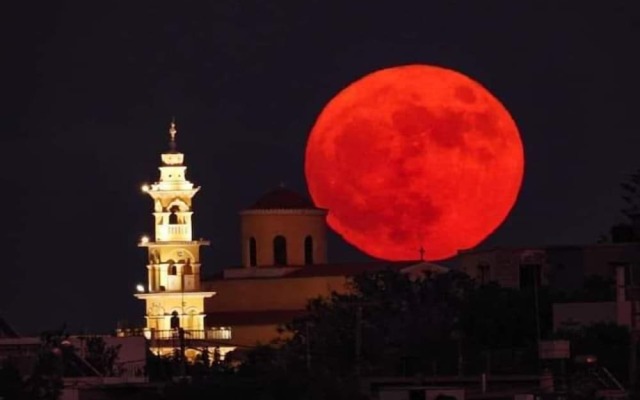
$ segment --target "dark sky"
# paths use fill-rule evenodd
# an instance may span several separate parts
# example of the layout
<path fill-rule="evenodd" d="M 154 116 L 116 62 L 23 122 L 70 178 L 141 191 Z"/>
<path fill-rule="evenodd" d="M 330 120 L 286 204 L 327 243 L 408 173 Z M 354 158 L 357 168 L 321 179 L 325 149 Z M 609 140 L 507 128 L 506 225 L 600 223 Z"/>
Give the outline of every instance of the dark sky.
<path fill-rule="evenodd" d="M 167 147 L 167 122 L 177 116 L 179 148 L 186 153 L 189 178 L 203 187 L 195 202 L 196 233 L 213 241 L 206 253 L 206 272 L 239 263 L 238 211 L 281 182 L 304 193 L 303 154 L 307 134 L 324 104 L 348 83 L 376 69 L 410 63 L 428 63 L 455 69 L 484 84 L 510 111 L 519 126 L 525 146 L 526 168 L 520 199 L 506 222 L 484 245 L 524 245 L 590 243 L 619 219 L 619 181 L 640 165 L 639 96 L 640 2 L 631 1 L 355 1 L 217 1 L 204 2 L 127 2 L 27 3 L 3 13 L 4 47 L 2 161 L 3 212 L 2 247 L 6 256 L 0 276 L 0 311 L 20 332 L 33 333 L 67 321 L 72 328 L 104 332 L 114 328 L 117 320 L 141 318 L 144 307 L 131 296 L 136 283 L 145 280 L 144 252 L 135 246 L 139 235 L 152 229 L 151 201 L 138 190 L 141 183 L 158 179 L 159 153 Z M 334 260 L 356 260 L 365 258 L 334 237 L 329 257 Z"/>

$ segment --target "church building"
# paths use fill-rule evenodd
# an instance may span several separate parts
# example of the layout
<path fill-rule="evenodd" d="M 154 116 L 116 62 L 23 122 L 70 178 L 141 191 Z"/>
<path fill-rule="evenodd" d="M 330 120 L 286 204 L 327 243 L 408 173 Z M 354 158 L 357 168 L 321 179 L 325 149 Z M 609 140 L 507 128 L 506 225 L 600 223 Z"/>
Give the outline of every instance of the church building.
<path fill-rule="evenodd" d="M 172 123 L 170 129 L 170 148 L 161 156 L 160 177 L 158 182 L 142 188 L 153 200 L 155 238 L 142 238 L 139 245 L 148 251 L 148 283 L 134 296 L 146 302 L 144 335 L 149 339 L 152 351 L 157 354 L 171 354 L 179 343 L 187 342 L 186 357 L 191 358 L 203 348 L 223 354 L 233 349 L 267 344 L 281 337 L 278 328 L 304 313 L 310 299 L 348 290 L 348 282 L 351 277 L 365 272 L 392 268 L 411 275 L 445 272 L 446 268 L 420 260 L 403 262 L 328 263 L 326 211 L 316 207 L 302 195 L 283 187 L 279 187 L 265 194 L 252 205 L 240 212 L 241 237 L 240 242 L 241 265 L 224 269 L 205 279 L 201 274 L 200 247 L 210 244 L 206 240 L 193 240 L 193 218 L 192 200 L 199 188 L 187 180 L 183 154 L 176 150 L 176 126 Z"/>

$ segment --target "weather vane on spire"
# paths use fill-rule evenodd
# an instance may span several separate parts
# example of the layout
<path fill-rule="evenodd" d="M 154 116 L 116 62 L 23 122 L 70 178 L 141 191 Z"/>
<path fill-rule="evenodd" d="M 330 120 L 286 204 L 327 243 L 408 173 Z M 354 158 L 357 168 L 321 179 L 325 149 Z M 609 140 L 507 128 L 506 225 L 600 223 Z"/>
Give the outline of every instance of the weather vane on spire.
<path fill-rule="evenodd" d="M 169 132 L 171 136 L 171 140 L 174 141 L 175 141 L 175 136 L 177 132 L 176 127 L 175 121 L 175 117 L 173 117 L 170 125 L 170 129 Z"/>
<path fill-rule="evenodd" d="M 175 144 L 175 138 L 177 131 L 175 121 L 175 117 L 172 117 L 172 121 L 171 122 L 169 131 L 171 139 L 170 144 L 171 149 L 174 150 L 175 150 L 176 145 Z"/>

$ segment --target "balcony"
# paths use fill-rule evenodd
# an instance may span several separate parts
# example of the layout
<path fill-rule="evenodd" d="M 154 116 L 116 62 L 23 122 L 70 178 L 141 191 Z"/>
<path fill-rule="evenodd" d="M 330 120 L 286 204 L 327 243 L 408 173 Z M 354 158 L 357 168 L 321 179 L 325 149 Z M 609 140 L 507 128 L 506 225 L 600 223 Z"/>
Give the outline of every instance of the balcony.
<path fill-rule="evenodd" d="M 139 336 L 143 336 L 152 341 L 177 341 L 179 337 L 177 329 L 169 330 L 128 329 L 121 329 L 117 330 L 117 337 Z M 227 327 L 217 327 L 204 330 L 185 330 L 185 339 L 187 342 L 192 340 L 205 341 L 232 340 L 232 335 L 231 328 Z"/>
<path fill-rule="evenodd" d="M 171 224 L 167 225 L 156 225 L 156 241 L 191 241 L 192 239 L 191 225 L 187 224 Z"/>
<path fill-rule="evenodd" d="M 212 328 L 207 330 L 185 330 L 185 339 L 188 340 L 192 339 L 195 340 L 231 340 L 231 328 Z M 150 340 L 178 340 L 178 330 L 155 330 L 150 332 Z"/>

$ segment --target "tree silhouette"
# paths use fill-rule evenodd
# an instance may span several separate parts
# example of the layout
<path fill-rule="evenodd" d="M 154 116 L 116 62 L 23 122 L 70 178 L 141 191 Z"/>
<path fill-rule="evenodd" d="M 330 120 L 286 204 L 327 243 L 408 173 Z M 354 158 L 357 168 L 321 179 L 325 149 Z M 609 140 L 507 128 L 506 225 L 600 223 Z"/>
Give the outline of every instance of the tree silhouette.
<path fill-rule="evenodd" d="M 623 193 L 622 198 L 625 204 L 621 211 L 627 218 L 632 219 L 640 214 L 640 169 L 629 175 L 628 179 L 620 184 Z"/>
<path fill-rule="evenodd" d="M 69 359 L 73 353 L 73 348 L 69 342 L 68 336 L 64 327 L 59 330 L 44 332 L 41 336 L 41 344 L 34 369 L 26 384 L 26 390 L 30 399 L 56 400 L 60 397 L 63 387 L 63 380 L 65 359 Z"/>
<path fill-rule="evenodd" d="M 11 359 L 9 359 L 4 361 L 0 369 L 0 398 L 7 399 L 18 399 L 23 398 L 23 384 L 20 372 Z"/>
<path fill-rule="evenodd" d="M 624 204 L 620 211 L 627 220 L 612 225 L 610 229 L 609 235 L 602 235 L 598 241 L 601 243 L 605 242 L 622 243 L 634 242 L 640 240 L 637 230 L 633 227 L 639 222 L 640 216 L 640 169 L 627 176 L 624 182 L 620 182 L 621 196 Z"/>
<path fill-rule="evenodd" d="M 96 336 L 86 337 L 85 345 L 86 353 L 85 360 L 103 376 L 118 376 L 122 372 L 116 363 L 121 346 L 122 345 L 112 346 L 108 346 L 105 341 L 104 338 Z"/>
<path fill-rule="evenodd" d="M 312 369 L 313 374 L 320 373 L 335 374 L 346 377 L 360 372 L 364 374 L 393 374 L 430 368 L 433 362 L 445 363 L 455 359 L 456 345 L 451 333 L 457 323 L 464 296 L 471 283 L 466 276 L 455 272 L 413 280 L 409 276 L 389 270 L 366 274 L 353 278 L 349 295 L 334 293 L 328 298 L 313 299 L 308 305 L 308 316 L 296 319 L 284 328 L 292 338 L 285 343 L 284 348 L 295 368 Z M 455 361 L 443 368 L 452 370 L 456 368 Z"/>

